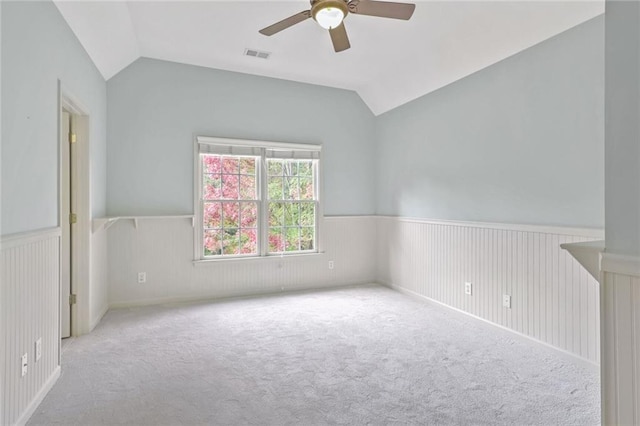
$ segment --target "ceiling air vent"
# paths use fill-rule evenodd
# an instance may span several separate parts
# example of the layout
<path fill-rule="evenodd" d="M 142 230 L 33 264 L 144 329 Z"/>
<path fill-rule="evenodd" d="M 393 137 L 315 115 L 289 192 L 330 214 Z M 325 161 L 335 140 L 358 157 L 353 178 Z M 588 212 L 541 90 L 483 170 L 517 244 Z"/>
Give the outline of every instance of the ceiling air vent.
<path fill-rule="evenodd" d="M 246 50 L 245 48 L 245 55 L 248 56 L 260 58 L 264 59 L 268 59 L 271 54 L 272 53 L 257 50 L 255 49 L 251 49 L 247 48 Z"/>

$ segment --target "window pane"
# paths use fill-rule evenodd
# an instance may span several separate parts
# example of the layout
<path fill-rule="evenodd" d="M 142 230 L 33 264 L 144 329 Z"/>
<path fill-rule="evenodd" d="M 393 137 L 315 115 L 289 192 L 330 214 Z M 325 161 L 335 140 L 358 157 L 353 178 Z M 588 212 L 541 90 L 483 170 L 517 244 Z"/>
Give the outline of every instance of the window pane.
<path fill-rule="evenodd" d="M 300 199 L 305 199 L 310 200 L 314 199 L 314 188 L 312 178 L 301 177 L 299 181 L 300 183 Z"/>
<path fill-rule="evenodd" d="M 311 202 L 304 202 L 300 204 L 300 226 L 314 226 L 315 222 L 315 204 Z"/>
<path fill-rule="evenodd" d="M 300 250 L 314 250 L 314 227 L 302 227 L 301 230 L 301 235 Z"/>
<path fill-rule="evenodd" d="M 298 251 L 300 243 L 300 237 L 299 228 L 285 228 L 285 251 Z"/>
<path fill-rule="evenodd" d="M 282 203 L 269 203 L 269 227 L 275 227 L 284 225 L 284 211 L 285 205 Z"/>
<path fill-rule="evenodd" d="M 203 199 L 208 200 L 212 200 L 219 199 L 221 195 L 221 174 L 205 174 L 203 177 Z"/>
<path fill-rule="evenodd" d="M 227 255 L 240 254 L 240 235 L 238 229 L 233 228 L 229 229 L 223 229 L 223 254 Z"/>
<path fill-rule="evenodd" d="M 269 177 L 268 182 L 268 198 L 272 200 L 283 200 L 283 177 Z"/>
<path fill-rule="evenodd" d="M 221 203 L 215 202 L 217 203 L 204 203 L 204 211 L 203 217 L 204 221 L 203 226 L 206 228 L 221 228 L 222 207 Z"/>
<path fill-rule="evenodd" d="M 250 176 L 240 175 L 240 199 L 251 200 L 256 198 L 256 180 L 254 176 Z"/>
<path fill-rule="evenodd" d="M 239 171 L 239 159 L 236 157 L 223 156 L 222 161 L 222 173 L 229 174 L 237 174 Z"/>
<path fill-rule="evenodd" d="M 222 230 L 205 230 L 204 233 L 204 256 L 218 255 L 222 254 Z"/>
<path fill-rule="evenodd" d="M 301 176 L 306 176 L 311 177 L 312 175 L 312 162 L 310 161 L 300 161 L 299 164 L 299 170 L 298 174 Z"/>
<path fill-rule="evenodd" d="M 241 254 L 257 254 L 257 229 L 245 229 L 241 230 L 240 241 L 240 250 Z"/>
<path fill-rule="evenodd" d="M 300 218 L 300 207 L 298 203 L 288 203 L 284 205 L 284 226 L 298 226 Z"/>
<path fill-rule="evenodd" d="M 223 205 L 223 228 L 240 228 L 240 204 L 237 202 L 224 202 Z"/>
<path fill-rule="evenodd" d="M 284 160 L 283 163 L 283 174 L 286 176 L 297 176 L 298 172 L 298 168 L 297 161 L 288 160 Z"/>
<path fill-rule="evenodd" d="M 280 160 L 267 160 L 267 164 L 268 174 L 271 176 L 281 176 L 283 172 L 282 169 L 282 161 Z"/>
<path fill-rule="evenodd" d="M 227 199 L 238 199 L 239 193 L 239 175 L 230 175 L 222 174 L 222 198 Z"/>
<path fill-rule="evenodd" d="M 299 200 L 299 182 L 297 177 L 285 177 L 284 186 L 284 191 L 285 199 L 295 200 Z"/>
<path fill-rule="evenodd" d="M 284 239 L 282 235 L 283 228 L 276 227 L 269 229 L 269 252 L 283 252 L 285 245 Z"/>
<path fill-rule="evenodd" d="M 262 230 L 259 215 L 264 207 L 268 216 L 267 246 L 270 253 L 308 251 L 315 249 L 316 201 L 314 174 L 316 160 L 280 159 L 264 159 L 266 168 L 258 167 L 260 163 L 259 156 L 246 156 L 215 154 L 201 154 L 202 167 L 203 251 L 206 256 L 261 255 L 259 242 Z M 266 194 L 262 194 L 257 184 L 262 178 L 266 179 Z M 261 175 L 264 169 L 267 173 L 266 177 Z M 263 195 L 266 199 L 258 200 Z"/>
<path fill-rule="evenodd" d="M 251 175 L 255 175 L 256 169 L 256 160 L 255 158 L 245 157 L 241 157 L 240 160 L 239 166 L 240 170 L 240 174 Z"/>
<path fill-rule="evenodd" d="M 258 207 L 257 203 L 253 202 L 245 202 L 240 204 L 240 222 L 241 228 L 256 228 L 258 221 Z"/>
<path fill-rule="evenodd" d="M 221 157 L 217 155 L 202 155 L 203 169 L 203 173 L 221 173 Z"/>

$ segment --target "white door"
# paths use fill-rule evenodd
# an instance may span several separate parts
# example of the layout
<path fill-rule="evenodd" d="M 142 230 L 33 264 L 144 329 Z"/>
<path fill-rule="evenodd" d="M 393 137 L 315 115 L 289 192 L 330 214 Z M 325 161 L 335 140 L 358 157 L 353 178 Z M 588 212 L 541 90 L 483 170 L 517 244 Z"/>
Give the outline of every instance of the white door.
<path fill-rule="evenodd" d="M 60 156 L 61 154 L 61 180 L 60 185 L 61 199 L 60 220 L 62 232 L 61 247 L 61 284 L 60 288 L 61 338 L 71 337 L 71 313 L 70 306 L 71 284 L 71 225 L 69 220 L 71 211 L 71 150 L 70 146 L 71 122 L 71 115 L 66 111 L 62 111 L 60 127 L 61 131 L 60 139 L 61 143 Z"/>

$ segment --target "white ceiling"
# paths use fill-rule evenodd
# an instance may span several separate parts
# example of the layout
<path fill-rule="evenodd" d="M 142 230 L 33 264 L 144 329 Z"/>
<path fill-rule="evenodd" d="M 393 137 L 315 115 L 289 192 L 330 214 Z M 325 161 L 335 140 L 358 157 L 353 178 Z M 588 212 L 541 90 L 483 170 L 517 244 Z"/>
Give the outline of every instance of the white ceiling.
<path fill-rule="evenodd" d="M 145 57 L 353 90 L 358 93 L 374 114 L 378 115 L 466 76 L 564 31 L 604 12 L 604 0 L 570 1 L 416 1 L 416 10 L 410 22 L 349 14 L 345 20 L 352 48 L 340 53 L 334 53 L 328 33 L 310 19 L 270 37 L 259 34 L 258 30 L 310 7 L 306 0 L 268 1 L 55 1 L 56 5 L 104 77 L 109 79 L 138 58 Z M 244 56 L 245 47 L 273 53 L 268 60 Z"/>

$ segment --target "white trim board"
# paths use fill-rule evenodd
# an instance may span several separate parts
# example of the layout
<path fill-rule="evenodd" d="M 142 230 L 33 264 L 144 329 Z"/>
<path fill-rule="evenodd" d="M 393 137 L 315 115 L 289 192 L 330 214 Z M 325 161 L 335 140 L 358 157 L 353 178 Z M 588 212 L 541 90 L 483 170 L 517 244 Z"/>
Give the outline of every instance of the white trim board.
<path fill-rule="evenodd" d="M 54 237 L 60 237 L 61 233 L 61 227 L 52 227 L 39 230 L 29 231 L 21 233 L 11 234 L 0 237 L 0 242 L 2 249 L 6 249 L 44 240 Z"/>
<path fill-rule="evenodd" d="M 188 297 L 162 298 L 128 302 L 114 302 L 110 304 L 109 309 L 120 309 L 159 305 L 188 304 L 195 303 L 215 303 L 234 300 L 284 295 L 310 293 L 352 288 L 364 286 L 381 285 L 381 284 L 369 282 L 352 284 L 330 284 L 326 286 L 300 289 L 286 290 L 276 290 L 257 293 L 248 293 L 231 296 L 227 296 L 217 297 L 213 296 L 207 297 Z"/>
<path fill-rule="evenodd" d="M 51 375 L 47 381 L 40 390 L 16 422 L 16 426 L 21 426 L 25 425 L 37 409 L 46 396 L 56 383 L 59 378 L 61 374 L 61 368 L 62 367 L 58 366 Z"/>
<path fill-rule="evenodd" d="M 243 146 L 259 148 L 278 148 L 290 150 L 321 151 L 322 145 L 318 144 L 313 144 L 278 142 L 263 141 L 257 140 L 236 139 L 205 136 L 196 136 L 196 144 L 205 144 L 225 146 Z"/>
<path fill-rule="evenodd" d="M 456 226 L 476 228 L 492 229 L 551 234 L 566 235 L 586 237 L 597 239 L 604 239 L 604 229 L 596 228 L 567 227 L 561 226 L 526 224 L 494 223 L 486 222 L 445 220 L 437 219 L 418 218 L 398 216 L 388 216 L 382 215 L 376 217 L 381 219 L 398 221 L 398 222 Z"/>
<path fill-rule="evenodd" d="M 640 257 L 615 254 L 604 252 L 602 254 L 600 267 L 602 271 L 612 273 L 629 276 L 640 277 Z"/>

